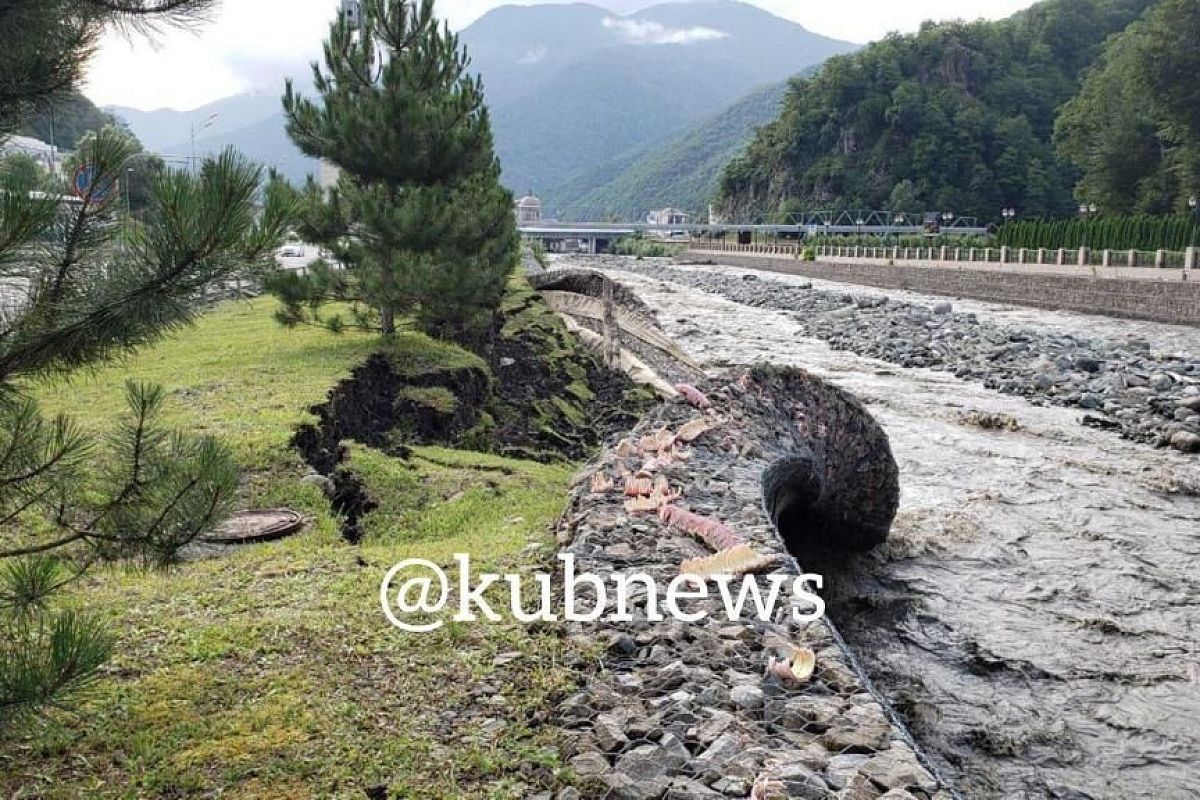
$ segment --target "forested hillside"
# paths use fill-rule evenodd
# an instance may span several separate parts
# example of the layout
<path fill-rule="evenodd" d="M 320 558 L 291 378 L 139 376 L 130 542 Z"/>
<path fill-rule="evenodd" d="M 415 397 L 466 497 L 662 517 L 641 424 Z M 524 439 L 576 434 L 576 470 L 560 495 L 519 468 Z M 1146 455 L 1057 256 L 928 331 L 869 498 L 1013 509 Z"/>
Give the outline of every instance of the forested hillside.
<path fill-rule="evenodd" d="M 1161 0 L 1148 15 L 1108 45 L 1096 66 L 1088 74 L 1080 93 L 1063 108 L 1055 129 L 1060 154 L 1083 170 L 1076 192 L 1080 200 L 1105 212 L 1164 214 L 1189 210 L 1189 199 L 1200 193 L 1200 4 L 1195 0 Z"/>
<path fill-rule="evenodd" d="M 793 80 L 778 120 L 762 128 L 744 155 L 729 165 L 721 180 L 721 205 L 728 214 L 742 215 L 772 211 L 840 207 L 909 210 L 946 210 L 990 220 L 1003 208 L 1017 208 L 1022 215 L 1062 215 L 1072 213 L 1078 169 L 1057 154 L 1052 137 L 1058 108 L 1079 92 L 1083 72 L 1100 56 L 1106 40 L 1139 18 L 1153 0 L 1047 0 L 1000 22 L 925 24 L 916 35 L 893 35 L 854 54 L 830 59 L 814 78 Z"/>
<path fill-rule="evenodd" d="M 20 132 L 54 145 L 64 150 L 74 149 L 82 136 L 86 133 L 117 122 L 113 115 L 99 109 L 89 100 L 78 92 L 69 92 L 40 108 L 29 117 Z"/>

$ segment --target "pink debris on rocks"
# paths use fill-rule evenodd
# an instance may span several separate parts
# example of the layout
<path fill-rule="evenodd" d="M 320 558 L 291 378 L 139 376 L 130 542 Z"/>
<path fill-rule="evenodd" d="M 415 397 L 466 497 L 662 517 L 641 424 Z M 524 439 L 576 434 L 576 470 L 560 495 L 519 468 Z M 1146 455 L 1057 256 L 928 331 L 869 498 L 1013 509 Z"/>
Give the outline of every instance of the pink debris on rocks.
<path fill-rule="evenodd" d="M 684 398 L 688 403 L 697 408 L 704 409 L 710 408 L 712 404 L 705 394 L 695 387 L 689 384 L 681 383 L 676 385 L 676 389 Z"/>
<path fill-rule="evenodd" d="M 679 573 L 701 577 L 709 577 L 717 575 L 731 575 L 735 577 L 764 570 L 775 565 L 779 558 L 777 554 L 760 554 L 747 544 L 739 544 L 709 556 L 684 560 Z"/>
<path fill-rule="evenodd" d="M 611 491 L 614 486 L 614 482 L 606 471 L 601 470 L 594 473 L 590 480 L 590 489 L 592 493 L 601 494 Z"/>
<path fill-rule="evenodd" d="M 652 491 L 648 495 L 631 497 L 625 501 L 624 507 L 627 513 L 657 513 L 661 508 L 679 498 L 680 493 L 672 489 L 664 476 L 659 476 L 654 482 Z"/>
<path fill-rule="evenodd" d="M 650 478 L 645 477 L 630 476 L 626 478 L 624 486 L 624 494 L 628 497 L 648 496 L 653 492 L 654 485 Z"/>
<path fill-rule="evenodd" d="M 720 521 L 705 517 L 674 505 L 665 505 L 659 509 L 659 520 L 669 526 L 691 534 L 699 538 L 715 551 L 722 551 L 743 543 L 741 537 L 729 527 Z"/>

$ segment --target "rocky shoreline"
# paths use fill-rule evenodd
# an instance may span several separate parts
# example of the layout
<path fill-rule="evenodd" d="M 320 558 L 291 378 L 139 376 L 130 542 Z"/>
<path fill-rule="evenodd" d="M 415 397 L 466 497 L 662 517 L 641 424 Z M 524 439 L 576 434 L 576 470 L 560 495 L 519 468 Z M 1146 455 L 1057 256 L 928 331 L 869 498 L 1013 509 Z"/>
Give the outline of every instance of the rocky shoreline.
<path fill-rule="evenodd" d="M 558 535 L 561 549 L 577 558 L 577 571 L 603 575 L 646 573 L 656 580 L 660 610 L 665 588 L 686 560 L 711 557 L 711 548 L 659 514 L 631 511 L 628 484 L 623 492 L 621 475 L 661 482 L 675 506 L 720 525 L 759 556 L 775 560 L 753 577 L 765 594 L 771 574 L 787 576 L 775 616 L 764 622 L 747 606 L 735 621 L 729 620 L 718 598 L 686 600 L 679 605 L 688 612 L 706 611 L 708 617 L 696 622 L 648 619 L 647 592 L 635 595 L 630 622 L 573 623 L 568 633 L 580 648 L 602 650 L 598 667 L 559 708 L 569 762 L 584 794 L 565 789 L 557 798 L 608 797 L 624 800 L 706 800 L 789 797 L 852 800 L 949 800 L 952 796 L 914 749 L 912 741 L 870 686 L 828 621 L 799 622 L 792 618 L 792 579 L 801 573 L 765 511 L 762 475 L 770 465 L 793 451 L 794 444 L 781 433 L 797 425 L 799 409 L 792 383 L 802 371 L 753 370 L 731 375 L 701 386 L 712 406 L 701 410 L 681 399 L 665 402 L 648 414 L 622 443 L 603 452 L 579 477 Z M 779 663 L 800 649 L 816 659 L 810 676 L 780 672 Z M 673 435 L 674 441 L 648 462 L 645 456 Z"/>
<path fill-rule="evenodd" d="M 1003 393 L 1021 396 L 1034 405 L 1058 405 L 1082 409 L 1082 424 L 1117 431 L 1125 438 L 1190 453 L 1200 452 L 1200 354 L 1162 352 L 1154 342 L 1133 338 L 1114 340 L 1002 325 L 970 312 L 956 311 L 949 301 L 922 303 L 890 298 L 876 291 L 850 292 L 813 288 L 811 283 L 779 281 L 736 268 L 721 272 L 662 262 L 651 263 L 622 258 L 597 256 L 587 259 L 588 267 L 617 269 L 714 293 L 745 306 L 789 311 L 806 336 L 828 342 L 830 347 L 880 359 L 904 367 L 921 367 L 945 371 Z"/>

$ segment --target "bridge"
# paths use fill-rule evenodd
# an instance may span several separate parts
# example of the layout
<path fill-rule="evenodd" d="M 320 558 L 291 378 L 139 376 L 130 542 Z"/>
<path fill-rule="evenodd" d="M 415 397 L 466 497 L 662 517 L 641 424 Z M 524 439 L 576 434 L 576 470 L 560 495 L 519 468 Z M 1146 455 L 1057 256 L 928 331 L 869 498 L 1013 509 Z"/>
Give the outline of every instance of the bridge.
<path fill-rule="evenodd" d="M 697 238 L 725 239 L 733 234 L 742 245 L 765 239 L 799 240 L 807 237 L 828 235 L 919 236 L 940 232 L 966 236 L 988 234 L 989 228 L 977 224 L 976 218 L 941 215 L 843 211 L 791 214 L 775 220 L 760 218 L 739 222 L 693 223 L 670 225 L 643 222 L 623 223 L 575 223 L 541 222 L 518 225 L 522 237 L 541 241 L 550 252 L 603 252 L 621 237 L 650 234 L 665 240 L 687 241 Z"/>

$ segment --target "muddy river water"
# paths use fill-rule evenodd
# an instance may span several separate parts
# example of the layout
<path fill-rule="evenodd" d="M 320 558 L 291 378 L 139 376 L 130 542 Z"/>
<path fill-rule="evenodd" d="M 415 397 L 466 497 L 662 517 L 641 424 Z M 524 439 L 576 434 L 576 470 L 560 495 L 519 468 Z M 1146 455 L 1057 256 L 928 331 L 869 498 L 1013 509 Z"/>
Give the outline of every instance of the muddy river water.
<path fill-rule="evenodd" d="M 858 395 L 885 428 L 901 470 L 902 502 L 888 545 L 848 563 L 816 565 L 827 573 L 831 617 L 933 762 L 964 798 L 1197 798 L 1200 790 L 1200 459 L 1131 442 L 1079 425 L 1080 410 L 1035 406 L 941 372 L 899 367 L 804 339 L 787 313 L 744 306 L 711 294 L 623 271 L 610 272 L 658 310 L 664 328 L 711 371 L 761 361 L 801 366 Z M 955 306 L 1013 326 L 1145 338 L 1200 353 L 1200 330 L 956 301 Z M 972 421 L 973 412 L 1007 415 L 1020 427 L 991 430 Z M 756 272 L 759 281 L 802 280 Z M 879 291 L 824 284 L 860 294 Z"/>

